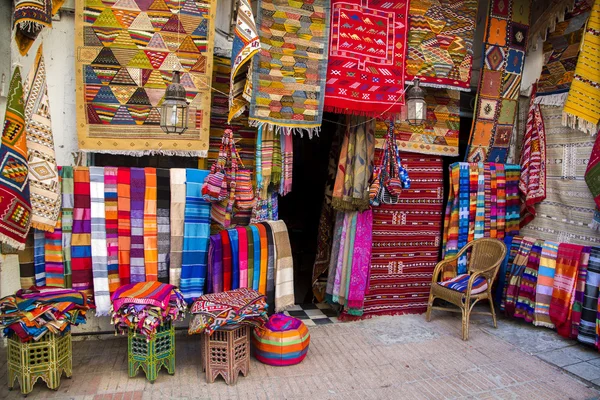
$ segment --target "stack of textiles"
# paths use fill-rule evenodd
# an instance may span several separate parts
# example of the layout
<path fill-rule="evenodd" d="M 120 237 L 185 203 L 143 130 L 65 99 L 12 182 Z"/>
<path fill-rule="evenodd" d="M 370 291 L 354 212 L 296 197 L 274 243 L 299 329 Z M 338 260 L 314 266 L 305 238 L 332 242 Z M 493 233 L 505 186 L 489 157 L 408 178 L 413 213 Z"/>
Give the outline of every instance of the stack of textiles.
<path fill-rule="evenodd" d="M 165 323 L 184 318 L 187 308 L 184 298 L 180 291 L 171 285 L 158 282 L 145 282 L 121 286 L 113 295 L 111 310 L 112 319 L 111 323 L 115 325 L 115 329 L 118 333 L 125 334 L 131 329 L 146 336 L 148 340 L 157 332 L 158 327 Z"/>
<path fill-rule="evenodd" d="M 193 169 L 171 169 L 111 167 L 60 167 L 61 178 L 63 226 L 51 234 L 32 229 L 33 240 L 20 255 L 22 288 L 27 289 L 33 285 L 73 288 L 94 296 L 97 315 L 109 315 L 110 297 L 120 285 L 149 281 L 158 281 L 178 286 L 190 301 L 201 295 L 205 277 L 210 225 L 210 204 L 201 199 L 200 190 L 208 171 Z"/>
<path fill-rule="evenodd" d="M 292 253 L 286 225 L 282 220 L 262 222 L 245 227 L 239 227 L 223 231 L 210 237 L 210 243 L 208 253 L 208 271 L 206 281 L 205 293 L 218 293 L 240 288 L 248 288 L 267 296 L 268 303 L 274 306 L 275 311 L 280 312 L 294 304 L 294 274 Z"/>
<path fill-rule="evenodd" d="M 78 325 L 86 322 L 86 312 L 90 307 L 85 293 L 74 290 L 34 286 L 27 290 L 20 290 L 14 295 L 5 297 L 0 300 L 0 323 L 4 328 L 4 336 L 9 337 L 15 335 L 23 342 L 38 341 L 48 332 L 53 334 L 60 335 L 70 331 L 72 325 Z"/>
<path fill-rule="evenodd" d="M 206 295 L 202 296 L 195 301 L 191 309 L 193 316 L 189 326 L 188 334 L 198 334 L 203 333 L 210 335 L 215 331 L 224 326 L 238 324 L 245 324 L 260 328 L 262 328 L 268 319 L 267 312 L 267 304 L 265 296 L 255 290 L 244 288 Z"/>
<path fill-rule="evenodd" d="M 509 316 L 522 319 L 535 325 L 555 329 L 563 337 L 576 339 L 585 344 L 596 346 L 600 345 L 600 316 L 598 312 L 600 277 L 600 247 L 590 247 L 567 243 L 558 243 L 526 236 L 506 237 L 505 242 L 510 250 L 500 271 L 497 289 L 497 297 L 500 301 L 500 307 Z"/>
<path fill-rule="evenodd" d="M 520 165 L 492 163 L 470 163 L 460 162 L 450 165 L 450 182 L 448 200 L 445 217 L 443 243 L 445 257 L 455 255 L 464 245 L 475 239 L 485 237 L 501 239 L 519 234 L 520 210 L 520 202 L 518 185 L 520 177 Z M 459 259 L 458 274 L 464 274 L 466 270 L 466 258 Z M 444 273 L 443 279 L 451 277 Z"/>

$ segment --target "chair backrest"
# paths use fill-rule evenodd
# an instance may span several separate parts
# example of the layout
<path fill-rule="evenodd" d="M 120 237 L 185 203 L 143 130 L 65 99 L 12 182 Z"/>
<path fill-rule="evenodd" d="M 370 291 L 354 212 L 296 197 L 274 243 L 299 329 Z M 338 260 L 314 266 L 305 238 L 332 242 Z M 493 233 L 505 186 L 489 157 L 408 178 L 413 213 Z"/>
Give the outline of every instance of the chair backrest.
<path fill-rule="evenodd" d="M 495 277 L 498 269 L 505 257 L 507 250 L 505 245 L 501 240 L 489 238 L 481 238 L 473 241 L 472 244 L 471 254 L 468 265 L 469 272 L 478 272 L 487 270 L 493 267 L 496 267 L 486 273 L 487 277 L 491 278 Z"/>

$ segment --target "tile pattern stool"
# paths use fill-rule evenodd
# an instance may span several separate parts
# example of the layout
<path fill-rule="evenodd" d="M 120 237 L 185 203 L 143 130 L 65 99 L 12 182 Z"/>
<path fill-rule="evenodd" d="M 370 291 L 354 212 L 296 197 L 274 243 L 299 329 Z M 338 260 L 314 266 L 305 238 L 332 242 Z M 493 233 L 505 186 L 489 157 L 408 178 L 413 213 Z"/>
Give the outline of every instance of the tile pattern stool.
<path fill-rule="evenodd" d="M 201 336 L 201 357 L 202 367 L 206 374 L 206 379 L 208 383 L 213 383 L 218 375 L 222 376 L 227 384 L 235 384 L 240 371 L 244 377 L 248 375 L 250 364 L 250 332 L 251 328 L 247 325 L 232 325 L 218 329 L 210 336 L 203 334 Z"/>
<path fill-rule="evenodd" d="M 152 384 L 156 380 L 159 371 L 164 366 L 170 375 L 174 375 L 175 371 L 175 343 L 174 326 L 171 321 L 159 326 L 156 334 L 148 341 L 145 336 L 131 329 L 128 334 L 128 369 L 129 377 L 134 377 L 141 366 L 146 375 L 146 377 Z"/>
<path fill-rule="evenodd" d="M 70 331 L 61 336 L 48 332 L 41 340 L 33 342 L 20 342 L 18 338 L 12 337 L 8 339 L 8 382 L 9 390 L 13 389 L 14 381 L 17 380 L 20 386 L 22 394 L 26 395 L 31 392 L 36 381 L 41 378 L 51 390 L 59 389 L 61 376 L 63 371 L 68 379 L 72 376 L 72 349 L 71 336 Z"/>

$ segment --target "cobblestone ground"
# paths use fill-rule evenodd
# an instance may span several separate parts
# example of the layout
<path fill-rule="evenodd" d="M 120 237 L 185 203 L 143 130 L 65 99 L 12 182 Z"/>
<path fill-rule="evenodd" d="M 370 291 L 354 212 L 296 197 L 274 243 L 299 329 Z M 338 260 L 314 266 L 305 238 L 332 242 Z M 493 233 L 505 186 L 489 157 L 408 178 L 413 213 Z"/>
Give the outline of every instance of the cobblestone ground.
<path fill-rule="evenodd" d="M 236 386 L 227 386 L 220 378 L 213 384 L 207 384 L 199 363 L 200 341 L 181 332 L 176 337 L 176 374 L 170 377 L 163 370 L 154 384 L 147 382 L 141 373 L 135 378 L 127 377 L 126 338 L 105 336 L 100 340 L 75 341 L 73 347 L 74 360 L 72 380 L 63 379 L 59 391 L 50 391 L 39 381 L 28 398 L 83 399 L 270 399 L 460 399 L 468 398 L 487 399 L 591 399 L 600 396 L 596 386 L 584 382 L 528 352 L 526 340 L 512 345 L 509 335 L 499 335 L 510 323 L 501 321 L 499 329 L 494 331 L 489 320 L 477 317 L 471 328 L 469 342 L 460 340 L 460 320 L 449 314 L 436 312 L 431 323 L 425 322 L 423 315 L 373 318 L 365 321 L 311 327 L 310 351 L 302 364 L 291 367 L 270 367 L 252 360 L 249 376 L 240 378 Z M 13 392 L 8 392 L 6 366 L 5 362 L 0 368 L 0 398 L 22 399 L 17 386 Z M 6 353 L 2 348 L 0 356 L 5 359 Z"/>

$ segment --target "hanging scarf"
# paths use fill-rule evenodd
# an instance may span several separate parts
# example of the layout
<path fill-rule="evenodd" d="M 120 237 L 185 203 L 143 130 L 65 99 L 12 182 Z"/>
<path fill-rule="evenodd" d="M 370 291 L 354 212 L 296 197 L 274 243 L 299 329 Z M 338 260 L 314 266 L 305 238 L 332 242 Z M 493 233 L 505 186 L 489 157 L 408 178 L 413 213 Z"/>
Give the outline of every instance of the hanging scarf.
<path fill-rule="evenodd" d="M 497 185 L 497 239 L 504 239 L 505 235 L 506 224 L 507 216 L 507 210 L 506 171 L 505 165 L 496 163 Z"/>
<path fill-rule="evenodd" d="M 269 221 L 268 224 L 271 229 L 274 241 L 274 245 L 276 249 L 275 256 L 276 254 L 274 277 L 274 302 L 275 312 L 282 312 L 295 304 L 294 291 L 294 275 L 293 260 L 287 227 L 284 221 L 280 220 L 278 221 Z"/>
<path fill-rule="evenodd" d="M 343 229 L 344 225 L 345 213 L 337 212 L 335 215 L 335 221 L 332 239 L 332 246 L 326 290 L 326 301 L 331 304 L 334 303 L 334 298 L 336 283 L 338 259 L 343 235 Z M 337 292 L 339 294 L 339 287 Z"/>
<path fill-rule="evenodd" d="M 536 214 L 535 204 L 542 202 L 546 197 L 546 144 L 544 124 L 541 113 L 540 106 L 534 103 L 535 99 L 536 86 L 534 83 L 531 95 L 525 135 L 523 139 L 523 144 L 520 161 L 521 171 L 519 185 L 519 189 L 523 202 L 523 206 L 521 210 L 521 219 L 520 226 L 523 227 L 533 220 Z"/>
<path fill-rule="evenodd" d="M 209 252 L 209 257 L 208 261 L 209 265 L 212 265 L 211 270 L 212 274 L 211 281 L 212 286 L 210 288 L 212 293 L 218 293 L 223 291 L 223 251 L 221 238 L 221 234 L 215 234 L 210 237 Z"/>
<path fill-rule="evenodd" d="M 2 174 L 0 180 L 0 224 L 0 241 L 18 250 L 24 249 L 31 222 L 31 210 L 27 158 L 27 149 L 25 137 L 25 126 L 23 102 L 23 91 L 20 70 L 17 66 L 14 71 L 8 91 L 7 105 L 0 149 L 0 160 L 2 160 Z"/>
<path fill-rule="evenodd" d="M 262 130 L 261 141 L 261 176 L 260 183 L 261 193 L 260 197 L 263 199 L 267 198 L 269 186 L 271 182 L 273 169 L 273 155 L 275 143 L 275 139 L 273 127 L 269 125 L 267 128 Z"/>
<path fill-rule="evenodd" d="M 248 288 L 248 239 L 245 227 L 236 228 L 238 235 L 239 267 L 239 287 L 244 288 Z"/>
<path fill-rule="evenodd" d="M 155 168 L 145 168 L 145 184 L 144 207 L 143 228 L 144 258 L 146 281 L 158 281 L 158 248 L 157 237 L 158 233 L 157 218 L 157 177 Z"/>
<path fill-rule="evenodd" d="M 96 315 L 101 316 L 108 315 L 110 308 L 110 297 L 107 264 L 107 249 L 105 217 L 104 188 L 104 167 L 89 167 L 90 181 L 91 217 L 91 244 L 92 266 L 94 293 L 94 300 L 96 307 Z"/>
<path fill-rule="evenodd" d="M 534 245 L 533 245 L 529 254 L 527 264 L 523 272 L 518 293 L 514 316 L 516 318 L 523 318 L 527 322 L 532 322 L 534 317 L 536 288 L 537 282 L 538 272 L 542 248 L 544 241 L 542 240 L 537 240 Z"/>
<path fill-rule="evenodd" d="M 596 318 L 598 306 L 600 279 L 600 247 L 592 247 L 590 253 L 589 262 L 587 268 L 586 280 L 579 329 L 577 339 L 583 343 L 595 346 L 596 342 Z"/>
<path fill-rule="evenodd" d="M 577 338 L 579 331 L 584 300 L 585 287 L 587 278 L 587 272 L 591 251 L 591 247 L 586 246 L 582 250 L 580 262 L 578 268 L 577 281 L 576 281 L 574 301 L 572 308 L 572 317 L 571 338 Z"/>
<path fill-rule="evenodd" d="M 204 170 L 186 169 L 186 202 L 184 218 L 185 222 L 182 260 L 181 283 L 181 290 L 187 302 L 191 304 L 196 298 L 203 295 L 207 271 L 208 248 L 210 232 L 210 204 L 202 199 L 202 186 L 210 171 Z"/>
<path fill-rule="evenodd" d="M 273 312 L 275 305 L 275 272 L 277 256 L 277 249 L 275 245 L 275 241 L 272 229 L 268 222 L 264 222 L 260 223 L 265 227 L 266 232 L 267 244 L 267 251 L 268 259 L 267 270 L 266 279 L 267 277 L 266 291 L 267 301 L 269 305 L 269 311 Z"/>
<path fill-rule="evenodd" d="M 600 128 L 600 76 L 598 68 L 600 64 L 600 0 L 595 0 L 591 12 L 582 41 L 581 51 L 578 57 L 575 73 L 563 111 L 563 125 L 586 132 L 591 135 L 595 135 Z"/>
<path fill-rule="evenodd" d="M 261 197 L 257 195 L 263 190 L 262 173 L 262 147 L 263 129 L 263 125 L 259 125 L 257 129 L 256 143 L 255 150 L 255 176 L 257 197 Z"/>
<path fill-rule="evenodd" d="M 157 183 L 157 225 L 158 231 L 157 235 L 158 255 L 158 281 L 165 283 L 169 283 L 169 264 L 170 242 L 170 201 L 171 197 L 170 186 L 170 173 L 168 169 L 156 169 Z"/>
<path fill-rule="evenodd" d="M 130 283 L 136 283 L 144 282 L 146 278 L 144 254 L 144 208 L 145 186 L 145 170 L 142 168 L 131 168 L 130 173 L 131 182 L 130 186 L 131 206 L 131 238 L 130 261 Z"/>
<path fill-rule="evenodd" d="M 267 282 L 269 259 L 269 253 L 268 246 L 267 231 L 264 225 L 259 223 L 256 226 L 259 232 L 260 244 L 260 269 L 259 288 L 259 292 L 265 295 L 267 294 Z"/>
<path fill-rule="evenodd" d="M 107 256 L 107 266 L 109 286 L 109 291 L 111 295 L 120 287 L 118 252 L 118 191 L 117 187 L 118 183 L 118 168 L 114 167 L 104 167 L 104 191 L 106 230 Z"/>
<path fill-rule="evenodd" d="M 353 252 L 355 240 L 357 212 L 352 212 L 348 220 L 347 234 L 343 252 L 343 263 L 341 277 L 339 299 L 339 304 L 345 306 L 349 287 L 349 283 L 352 269 L 353 256 Z"/>
<path fill-rule="evenodd" d="M 484 237 L 485 219 L 485 169 L 483 163 L 478 163 L 477 166 L 476 205 L 475 217 L 474 234 L 474 239 L 476 239 Z"/>
<path fill-rule="evenodd" d="M 545 241 L 542 247 L 535 298 L 536 298 L 533 324 L 537 326 L 544 326 L 553 329 L 554 325 L 550 318 L 549 312 L 553 289 L 558 247 L 558 243 L 549 241 Z"/>
<path fill-rule="evenodd" d="M 222 247 L 223 279 L 223 291 L 228 291 L 232 289 L 232 255 L 230 237 L 227 230 L 224 230 L 220 232 Z"/>
<path fill-rule="evenodd" d="M 240 279 L 239 262 L 239 243 L 238 232 L 234 229 L 230 229 L 232 230 L 227 230 L 229 237 L 230 242 L 232 259 L 231 272 L 232 272 L 231 277 L 231 289 L 234 290 L 239 288 Z"/>
<path fill-rule="evenodd" d="M 180 283 L 182 260 L 182 256 L 184 229 L 184 214 L 186 203 L 186 169 L 170 169 L 171 200 L 170 215 L 170 265 L 169 276 L 170 284 L 179 287 Z"/>
<path fill-rule="evenodd" d="M 244 227 L 247 240 L 247 284 L 246 288 L 253 289 L 254 269 L 254 246 L 255 244 L 254 239 L 253 232 L 250 226 Z M 255 242 L 258 244 L 260 239 Z"/>
<path fill-rule="evenodd" d="M 500 308 L 503 312 L 504 308 L 504 289 L 506 285 L 507 272 L 508 264 L 512 265 L 513 260 L 517 253 L 520 246 L 521 239 L 520 235 L 515 237 L 508 237 L 504 240 L 507 250 L 507 252 L 503 261 L 499 268 L 497 281 L 495 297 L 495 302 L 500 305 Z"/>
<path fill-rule="evenodd" d="M 64 166 L 59 169 L 62 192 L 62 213 L 61 217 L 62 229 L 62 246 L 65 280 L 65 288 L 72 288 L 71 244 L 73 221 L 74 190 L 73 175 L 73 167 L 69 166 Z"/>
<path fill-rule="evenodd" d="M 442 243 L 443 258 L 453 256 L 458 252 L 460 225 L 462 221 L 459 214 L 460 206 L 459 198 L 463 194 L 459 191 L 460 185 L 460 176 L 461 172 L 464 168 L 464 163 L 453 163 L 449 168 L 449 173 L 450 177 L 448 198 L 445 213 L 444 222 L 443 245 Z M 452 278 L 454 273 L 454 268 L 447 268 L 442 271 L 442 280 L 446 280 Z"/>
<path fill-rule="evenodd" d="M 35 281 L 36 286 L 41 287 L 46 286 L 45 258 L 45 235 L 44 231 L 38 230 L 34 228 L 33 232 L 34 240 L 34 259 Z"/>
<path fill-rule="evenodd" d="M 507 271 L 507 277 L 506 281 L 507 283 L 505 291 L 505 302 L 504 309 L 507 316 L 514 316 L 516 308 L 516 303 L 518 296 L 521 281 L 523 274 L 528 262 L 529 254 L 533 245 L 534 245 L 535 239 L 528 237 L 524 237 L 520 244 L 519 250 L 514 259 L 512 265 L 509 265 Z"/>
<path fill-rule="evenodd" d="M 35 277 L 34 254 L 34 239 L 32 234 L 27 237 L 25 249 L 18 252 L 19 267 L 20 279 L 20 285 L 21 289 L 28 289 L 35 285 Z"/>
<path fill-rule="evenodd" d="M 564 243 L 561 243 L 558 248 L 552 296 L 549 312 L 550 318 L 552 322 L 556 327 L 559 334 L 564 337 L 569 338 L 571 333 L 571 315 L 575 292 L 575 287 L 579 263 L 581 259 L 582 246 Z"/>
<path fill-rule="evenodd" d="M 344 213 L 338 212 L 338 214 L 342 214 L 343 216 L 342 228 L 340 238 L 336 259 L 335 273 L 333 290 L 332 291 L 332 302 L 339 304 L 342 279 L 342 273 L 343 273 L 345 249 L 347 248 L 347 241 L 349 238 L 348 228 L 349 224 L 349 220 L 351 217 L 351 213 Z"/>
<path fill-rule="evenodd" d="M 60 216 L 60 212 L 53 232 L 45 232 L 45 262 L 46 282 L 46 286 L 65 288 L 65 275 L 63 259 L 62 240 L 62 225 Z"/>
<path fill-rule="evenodd" d="M 261 265 L 261 245 L 259 229 L 256 225 L 252 225 L 248 227 L 252 230 L 252 241 L 249 240 L 249 242 L 253 242 L 253 270 L 252 289 L 257 291 L 259 290 Z"/>
<path fill-rule="evenodd" d="M 358 214 L 357 219 L 355 245 L 353 251 L 353 260 L 350 285 L 349 286 L 347 305 L 347 312 L 351 315 L 361 316 L 363 313 L 365 295 L 369 287 L 369 278 L 371 262 L 372 238 L 372 223 L 373 221 L 372 210 L 367 210 Z"/>
<path fill-rule="evenodd" d="M 130 269 L 131 233 L 131 181 L 130 168 L 119 167 L 117 174 L 118 213 L 118 252 L 119 274 L 120 281 L 122 285 L 126 285 L 130 284 Z"/>
<path fill-rule="evenodd" d="M 600 135 L 598 135 L 595 141 L 593 149 L 589 159 L 587 167 L 584 175 L 586 183 L 593 197 L 596 204 L 596 207 L 594 219 L 590 223 L 589 227 L 595 230 L 600 230 L 600 218 L 596 218 L 596 215 L 600 214 L 599 210 L 600 206 Z"/>
<path fill-rule="evenodd" d="M 468 189 L 470 186 L 470 167 L 468 163 L 460 163 L 459 180 L 458 186 L 459 196 L 458 202 L 459 208 L 459 234 L 457 247 L 448 255 L 454 255 L 468 242 L 469 238 L 470 216 L 470 194 Z M 466 257 L 461 257 L 458 261 L 457 274 L 462 274 L 466 273 Z M 453 278 L 448 271 L 445 275 L 446 279 Z"/>
<path fill-rule="evenodd" d="M 16 29 L 15 40 L 21 56 L 25 56 L 32 45 L 43 28 L 52 26 L 52 16 L 57 13 L 62 5 L 64 4 L 65 0 L 16 0 L 14 13 L 13 17 L 14 25 Z"/>
<path fill-rule="evenodd" d="M 279 190 L 279 188 L 281 183 L 283 167 L 282 164 L 282 149 L 281 142 L 280 138 L 276 134 L 273 140 L 272 177 L 272 183 L 275 190 Z"/>
<path fill-rule="evenodd" d="M 40 230 L 52 232 L 56 225 L 61 210 L 61 197 L 59 180 L 55 156 L 54 143 L 46 81 L 46 69 L 43 54 L 43 47 L 40 45 L 25 85 L 24 110 L 28 155 L 30 195 L 32 211 L 31 225 Z"/>
<path fill-rule="evenodd" d="M 498 196 L 497 183 L 497 165 L 494 163 L 490 163 L 490 224 L 489 237 L 497 237 L 497 218 L 498 214 L 497 207 Z"/>
<path fill-rule="evenodd" d="M 90 193 L 90 176 L 88 167 L 75 167 L 73 171 L 74 193 L 73 221 L 71 241 L 72 288 L 78 291 L 83 291 L 88 295 L 92 295 L 92 269 L 91 246 L 91 219 L 90 210 L 91 206 Z"/>
<path fill-rule="evenodd" d="M 293 136 L 289 129 L 284 128 L 281 132 L 285 132 L 280 135 L 282 152 L 283 154 L 283 170 L 282 175 L 281 186 L 279 191 L 282 196 L 284 196 L 292 191 L 293 169 Z"/>

